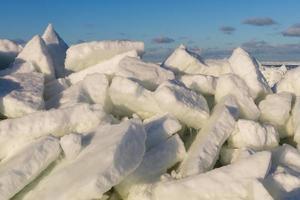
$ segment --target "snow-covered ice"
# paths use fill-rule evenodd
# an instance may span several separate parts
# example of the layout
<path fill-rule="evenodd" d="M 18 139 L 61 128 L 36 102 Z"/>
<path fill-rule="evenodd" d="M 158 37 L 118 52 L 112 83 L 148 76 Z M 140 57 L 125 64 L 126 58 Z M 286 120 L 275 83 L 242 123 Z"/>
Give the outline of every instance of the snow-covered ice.
<path fill-rule="evenodd" d="M 269 93 L 271 93 L 271 90 L 264 77 L 261 72 L 260 73 L 259 67 L 255 60 L 244 50 L 242 48 L 238 48 L 233 51 L 233 52 L 229 60 L 233 73 L 237 75 L 242 79 L 243 79 L 249 88 L 250 93 L 253 99 L 255 99 L 259 97 L 262 97 Z"/>
<path fill-rule="evenodd" d="M 183 123 L 191 127 L 198 129 L 202 127 L 209 116 L 209 110 L 208 105 L 204 97 L 200 94 L 198 94 L 190 90 L 176 82 L 172 81 L 168 81 L 161 84 L 154 93 L 154 97 L 160 109 L 173 115 L 179 120 Z"/>
<path fill-rule="evenodd" d="M 43 93 L 44 89 L 44 77 L 39 73 L 31 72 L 33 73 L 20 73 L 4 76 L 0 78 L 0 113 L 8 117 L 14 118 L 23 116 L 34 112 L 43 109 L 44 107 Z"/>
<path fill-rule="evenodd" d="M 39 139 L 28 144 L 24 147 L 20 149 L 11 156 L 1 161 L 0 170 L 0 199 L 9 199 L 12 197 L 32 181 L 44 170 L 54 161 L 57 159 L 60 154 L 61 150 L 59 144 L 59 140 L 51 136 L 40 137 Z"/>
<path fill-rule="evenodd" d="M 76 133 L 71 133 L 66 135 L 60 138 L 60 144 L 66 158 L 69 159 L 75 159 L 82 149 L 83 148 L 82 141 L 82 137 L 80 134 Z"/>
<path fill-rule="evenodd" d="M 217 105 L 214 110 L 212 114 L 200 131 L 198 132 L 196 137 L 190 148 L 186 157 L 181 164 L 180 169 L 180 176 L 184 177 L 194 175 L 205 172 L 211 170 L 214 166 L 217 160 L 222 146 L 229 136 L 234 129 L 235 124 L 235 120 L 227 107 L 223 104 L 224 105 Z"/>
<path fill-rule="evenodd" d="M 168 169 L 183 159 L 185 155 L 185 149 L 183 143 L 178 135 L 174 135 L 165 141 L 153 147 L 153 148 L 146 152 L 142 162 L 138 168 L 131 174 L 123 180 L 120 184 L 116 186 L 117 191 L 121 194 L 122 197 L 126 199 L 126 198 L 130 192 L 131 187 L 137 187 L 141 184 L 151 183 L 154 180 L 159 177 L 163 174 L 167 172 L 167 168 Z"/>
<path fill-rule="evenodd" d="M 262 125 L 257 122 L 249 120 L 239 119 L 236 124 L 236 126 L 234 130 L 228 140 L 228 143 L 229 147 L 236 148 L 250 148 L 256 150 L 266 150 L 271 149 L 279 145 L 279 135 L 277 131 L 272 125 L 264 124 Z"/>
<path fill-rule="evenodd" d="M 300 78 L 299 80 L 300 72 L 300 67 L 299 67 L 292 69 L 287 72 L 286 73 L 283 79 L 276 84 L 276 93 L 283 92 L 283 91 L 292 93 L 297 96 L 300 96 Z"/>
<path fill-rule="evenodd" d="M 246 119 L 256 120 L 260 117 L 260 112 L 251 95 L 250 91 L 244 80 L 233 74 L 228 74 L 220 77 L 219 78 L 217 82 L 215 97 L 216 102 L 220 101 L 222 98 L 230 94 L 230 95 L 234 96 L 236 100 L 239 107 L 240 116 Z"/>
<path fill-rule="evenodd" d="M 230 58 L 206 59 L 205 53 L 195 53 L 192 48 L 181 45 L 172 52 L 163 63 L 156 63 L 144 60 L 143 55 L 145 50 L 143 42 L 123 40 L 92 41 L 68 45 L 50 23 L 40 37 L 38 34 L 22 46 L 10 40 L 0 39 L 0 200 L 70 200 L 228 200 L 287 200 L 300 199 L 300 66 L 292 69 L 289 63 L 280 63 L 281 67 L 270 67 L 256 59 L 242 48 L 235 48 Z"/>
<path fill-rule="evenodd" d="M 86 133 L 93 130 L 95 128 L 101 123 L 110 123 L 112 118 L 103 111 L 101 106 L 97 105 L 78 104 L 74 106 L 66 108 L 60 109 L 55 109 L 48 111 L 43 111 L 35 112 L 19 118 L 11 119 L 0 121 L 0 158 L 2 158 L 13 152 L 20 145 L 24 144 L 24 143 L 46 135 L 52 134 L 56 136 L 62 136 L 66 134 L 74 132 L 81 133 Z"/>
<path fill-rule="evenodd" d="M 55 166 L 55 168 L 35 187 L 25 195 L 24 200 L 38 199 L 51 200 L 55 199 L 60 200 L 72 199 L 81 200 L 100 198 L 107 191 L 113 186 L 119 183 L 139 166 L 142 161 L 145 151 L 145 144 L 146 134 L 141 122 L 135 121 L 127 121 L 117 125 L 113 125 L 99 126 L 94 133 L 92 133 L 84 138 L 86 145 L 75 159 L 70 161 L 63 161 Z"/>
<path fill-rule="evenodd" d="M 143 87 L 138 83 L 132 80 L 125 78 L 116 76 L 113 79 L 109 89 L 109 93 L 114 107 L 115 113 L 121 116 L 130 116 L 135 113 L 141 117 L 146 118 L 151 117 L 158 113 L 162 113 L 156 102 L 153 93 Z"/>
<path fill-rule="evenodd" d="M 66 52 L 68 48 L 68 46 L 58 34 L 54 29 L 53 25 L 51 24 L 49 24 L 43 34 L 42 37 L 48 49 L 49 53 L 51 56 L 53 62 L 53 66 L 55 71 L 55 74 L 56 78 L 60 78 L 65 76 L 65 72 L 64 61 L 66 56 Z"/>
<path fill-rule="evenodd" d="M 144 51 L 144 43 L 136 41 L 127 41 L 99 41 L 87 42 L 70 46 L 70 47 L 67 51 L 67 57 L 66 55 L 65 65 L 67 70 L 75 72 L 105 61 L 111 58 L 116 55 L 133 50 L 137 50 L 140 56 Z"/>
<path fill-rule="evenodd" d="M 291 108 L 292 106 L 292 94 L 287 92 L 282 92 L 280 93 L 267 95 L 266 98 L 259 103 L 259 108 L 261 112 L 260 119 L 262 122 L 266 122 L 271 124 L 275 126 L 277 129 L 281 137 L 283 138 L 288 136 L 288 132 L 286 129 L 288 119 L 289 120 Z"/>
<path fill-rule="evenodd" d="M 145 119 L 143 122 L 145 129 L 147 133 L 146 145 L 146 149 L 149 149 L 170 137 L 174 134 L 178 132 L 182 129 L 182 126 L 176 118 L 171 115 L 167 113 L 163 114 L 159 114 L 154 116 L 150 118 Z"/>
<path fill-rule="evenodd" d="M 92 75 L 87 75 L 83 80 L 73 85 L 54 96 L 47 101 L 46 102 L 46 109 L 55 108 L 68 107 L 74 105 L 78 103 L 84 103 L 97 104 L 102 105 L 104 110 L 109 113 L 111 109 L 111 103 L 110 98 L 108 94 L 109 80 L 105 75 L 96 73 Z"/>
<path fill-rule="evenodd" d="M 199 75 L 184 75 L 180 77 L 180 79 L 185 85 L 185 86 L 194 91 L 206 95 L 213 95 L 215 94 L 217 79 L 217 77 L 198 74 Z"/>
<path fill-rule="evenodd" d="M 19 63 L 27 62 L 31 62 L 33 65 L 36 71 L 41 73 L 44 74 L 46 82 L 55 79 L 55 71 L 52 58 L 48 50 L 47 46 L 43 40 L 40 36 L 36 35 L 30 40 L 18 55 L 16 58 L 15 62 L 18 66 Z"/>
<path fill-rule="evenodd" d="M 227 73 L 230 70 L 228 61 L 224 60 L 216 61 L 210 60 L 207 65 L 207 63 L 201 58 L 201 56 L 195 53 L 188 50 L 184 45 L 180 45 L 168 58 L 164 61 L 163 66 L 173 71 L 177 74 L 183 74 L 181 73 L 192 74 L 199 74 L 217 76 Z"/>
<path fill-rule="evenodd" d="M 263 179 L 267 174 L 269 170 L 271 158 L 271 154 L 268 152 L 261 152 L 251 156 L 247 159 L 243 159 L 230 165 L 223 167 L 201 174 L 174 181 L 169 181 L 158 184 L 154 190 L 154 196 L 153 200 L 183 200 L 181 199 L 197 200 L 201 199 L 206 200 L 214 200 L 245 199 L 249 199 L 249 197 L 252 193 L 249 187 L 251 182 L 257 179 Z"/>

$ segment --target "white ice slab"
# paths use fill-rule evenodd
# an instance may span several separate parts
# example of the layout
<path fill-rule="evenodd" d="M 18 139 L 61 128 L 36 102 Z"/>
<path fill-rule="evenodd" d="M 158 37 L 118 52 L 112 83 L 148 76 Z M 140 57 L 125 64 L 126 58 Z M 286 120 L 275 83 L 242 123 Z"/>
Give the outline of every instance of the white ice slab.
<path fill-rule="evenodd" d="M 105 75 L 96 73 L 92 75 L 88 75 L 81 81 L 64 90 L 60 93 L 54 96 L 47 101 L 46 102 L 46 108 L 48 109 L 52 108 L 65 107 L 71 106 L 78 103 L 83 103 L 98 104 L 102 105 L 104 110 L 109 113 L 112 107 L 109 95 L 108 93 L 109 81 Z"/>
<path fill-rule="evenodd" d="M 44 109 L 43 90 L 44 92 L 44 78 L 42 74 L 34 72 L 30 73 L 19 73 L 5 76 L 0 78 L 0 112 L 4 115 L 10 118 L 20 117 L 25 115 L 31 113 Z"/>
<path fill-rule="evenodd" d="M 146 88 L 150 90 L 154 90 L 156 89 L 158 85 L 167 80 L 171 80 L 175 78 L 174 74 L 170 71 L 163 68 L 158 65 L 153 63 L 149 63 L 145 62 L 138 58 L 134 57 L 125 57 L 125 58 L 121 60 L 117 69 L 115 73 L 115 75 L 131 78 L 137 81 L 138 82 Z"/>
<path fill-rule="evenodd" d="M 212 114 L 200 131 L 198 132 L 194 141 L 188 151 L 188 153 L 183 162 L 181 163 L 179 173 L 181 177 L 185 177 L 199 174 L 211 170 L 214 166 L 219 156 L 220 151 L 224 143 L 230 135 L 234 129 L 235 125 L 235 120 L 231 113 L 225 105 L 217 105 L 214 110 Z"/>
<path fill-rule="evenodd" d="M 168 112 L 174 116 L 183 123 L 190 127 L 198 129 L 202 127 L 209 116 L 209 109 L 207 103 L 205 99 L 202 95 L 196 93 L 186 88 L 185 86 L 177 84 L 175 81 L 171 82 L 172 81 L 167 81 L 160 85 L 154 93 L 154 97 L 162 111 Z"/>
<path fill-rule="evenodd" d="M 64 90 L 71 86 L 71 84 L 67 79 L 63 78 L 58 78 L 60 79 L 55 79 L 45 84 L 44 96 L 45 100 L 46 101 L 53 97 L 54 96 L 60 93 Z"/>
<path fill-rule="evenodd" d="M 230 95 L 234 96 L 236 100 L 239 107 L 240 114 L 242 118 L 256 120 L 259 118 L 260 112 L 254 101 L 251 96 L 250 90 L 246 84 L 242 79 L 237 76 L 232 74 L 230 74 L 226 75 L 220 76 L 217 82 L 215 97 L 216 102 L 218 102 L 225 96 Z"/>
<path fill-rule="evenodd" d="M 229 147 L 234 148 L 250 148 L 256 150 L 264 150 L 273 148 L 279 145 L 279 135 L 277 131 L 272 125 L 264 124 L 262 125 L 257 122 L 249 120 L 239 119 L 236 124 L 236 125 L 235 129 L 231 135 L 228 140 L 228 143 Z"/>
<path fill-rule="evenodd" d="M 282 144 L 284 145 L 280 146 L 274 150 L 272 152 L 272 163 L 273 167 L 276 167 L 277 165 L 281 165 L 288 168 L 292 169 L 297 172 L 300 173 L 300 151 L 292 146 L 287 144 Z"/>
<path fill-rule="evenodd" d="M 65 62 L 66 69 L 70 71 L 79 71 L 91 66 L 98 64 L 107 60 L 118 54 L 134 50 L 138 51 L 139 56 L 144 52 L 144 43 L 137 41 L 127 41 L 99 41 L 87 42 L 70 46 L 71 47 L 67 50 L 67 54 Z"/>
<path fill-rule="evenodd" d="M 296 96 L 300 96 L 300 78 L 299 80 L 300 72 L 300 67 L 299 67 L 289 70 L 288 71 L 285 75 L 283 79 L 276 84 L 276 91 L 279 92 L 285 91 L 288 92 L 295 94 Z"/>
<path fill-rule="evenodd" d="M 55 72 L 53 64 L 53 61 L 47 47 L 45 43 L 41 37 L 37 35 L 32 38 L 18 55 L 15 61 L 16 64 L 21 63 L 25 61 L 30 62 L 34 65 L 36 71 L 41 73 L 44 74 L 46 83 L 47 82 L 54 79 L 55 79 Z"/>
<path fill-rule="evenodd" d="M 259 97 L 262 97 L 269 93 L 271 93 L 271 90 L 264 77 L 260 71 L 257 63 L 254 58 L 251 57 L 246 51 L 241 48 L 236 48 L 229 59 L 229 62 L 231 66 L 231 68 L 234 74 L 238 75 L 241 79 L 243 79 L 249 88 L 250 93 L 253 99 L 255 99 Z"/>
<path fill-rule="evenodd" d="M 38 176 L 42 172 L 54 161 L 57 159 L 60 154 L 61 150 L 59 144 L 59 140 L 51 136 L 45 136 L 34 141 L 21 148 L 14 154 L 8 158 L 0 162 L 0 199 L 4 200 L 9 199 L 12 197 Z"/>
<path fill-rule="evenodd" d="M 221 164 L 226 165 L 231 164 L 241 159 L 246 158 L 249 156 L 254 154 L 255 152 L 255 151 L 249 148 L 230 148 L 227 146 L 223 146 L 220 152 L 220 160 Z"/>
<path fill-rule="evenodd" d="M 264 67 L 262 71 L 262 68 L 261 71 L 265 78 L 271 88 L 273 88 L 275 84 L 277 84 L 283 78 L 285 74 L 288 70 L 285 65 L 280 66 L 282 67 Z"/>
<path fill-rule="evenodd" d="M 40 199 L 47 200 L 63 200 L 70 199 L 83 200 L 99 198 L 113 186 L 118 184 L 136 169 L 142 161 L 144 155 L 146 134 L 141 122 L 133 121 L 127 121 L 117 125 L 98 126 L 96 132 L 86 136 L 86 146 L 80 153 L 75 160 L 63 162 L 57 165 L 35 188 L 25 195 L 24 200 Z"/>
<path fill-rule="evenodd" d="M 116 186 L 116 189 L 121 196 L 126 199 L 131 191 L 131 189 L 135 190 L 135 187 L 139 187 L 139 185 L 144 184 L 150 183 L 154 180 L 158 178 L 174 165 L 179 162 L 182 161 L 186 153 L 184 145 L 182 141 L 178 135 L 174 135 L 168 139 L 146 152 L 142 162 L 138 168 L 134 172 L 124 179 L 121 183 Z"/>
<path fill-rule="evenodd" d="M 197 74 L 210 75 L 214 76 L 218 76 L 226 71 L 226 64 L 219 62 L 220 63 L 214 62 L 209 62 L 209 65 L 205 63 L 205 62 L 199 55 L 188 50 L 184 45 L 180 45 L 164 62 L 163 65 L 167 68 L 171 69 L 172 70 L 176 73 Z"/>
<path fill-rule="evenodd" d="M 295 102 L 294 106 L 292 110 L 292 120 L 291 118 L 292 122 L 294 131 L 294 141 L 296 141 L 299 145 L 300 141 L 300 96 L 297 96 Z"/>
<path fill-rule="evenodd" d="M 53 62 L 53 66 L 55 70 L 55 74 L 56 78 L 60 78 L 65 76 L 65 70 L 64 63 L 66 55 L 66 52 L 68 48 L 68 46 L 54 29 L 52 24 L 49 24 L 43 34 L 42 38 L 47 46 L 50 55 L 51 55 Z"/>
<path fill-rule="evenodd" d="M 184 75 L 180 77 L 180 81 L 182 81 L 185 85 L 188 88 L 192 90 L 201 94 L 208 95 L 214 95 L 215 93 L 216 86 L 217 82 L 217 77 L 204 75 L 199 74 L 197 75 Z"/>
<path fill-rule="evenodd" d="M 113 79 L 109 89 L 109 93 L 114 107 L 114 111 L 117 115 L 124 116 L 130 116 L 135 113 L 142 118 L 148 118 L 153 116 L 158 113 L 161 113 L 161 111 L 154 99 L 152 92 L 144 88 L 138 83 L 129 79 L 117 76 L 113 78 Z"/>
<path fill-rule="evenodd" d="M 62 109 L 53 109 L 49 111 L 41 111 L 37 112 L 24 116 L 20 118 L 10 119 L 0 121 L 0 159 L 11 153 L 21 144 L 25 142 L 30 141 L 36 138 L 50 134 L 57 136 L 62 136 L 69 133 L 73 132 L 80 133 L 86 133 L 93 130 L 95 128 L 101 123 L 108 123 L 111 121 L 111 117 L 106 115 L 102 109 L 102 106 L 96 105 L 78 104 L 78 105 Z"/>
<path fill-rule="evenodd" d="M 230 165 L 224 167 L 218 168 L 206 173 L 174 181 L 165 182 L 157 185 L 154 191 L 153 200 L 180 200 L 184 199 L 195 200 L 218 200 L 241 199 L 247 199 L 251 195 L 250 184 L 254 179 L 262 179 L 265 177 L 269 170 L 271 155 L 269 152 L 262 152 L 254 154 L 247 159 L 243 159 Z"/>
<path fill-rule="evenodd" d="M 71 133 L 67 135 L 62 136 L 60 140 L 60 144 L 63 150 L 64 154 L 66 158 L 71 160 L 76 158 L 78 154 L 79 154 L 83 147 L 82 144 L 82 135 L 81 135 L 77 133 Z"/>
<path fill-rule="evenodd" d="M 264 181 L 264 184 L 268 190 L 275 200 L 296 200 L 299 198 L 300 192 L 299 190 L 300 186 L 300 173 L 294 171 L 288 168 L 280 166 L 278 166 L 272 174 L 267 177 Z"/>
<path fill-rule="evenodd" d="M 267 95 L 266 98 L 259 103 L 259 108 L 261 112 L 260 119 L 263 122 L 269 123 L 275 126 L 277 129 L 279 133 L 281 138 L 283 138 L 289 136 L 286 129 L 286 125 L 288 120 L 289 120 L 291 107 L 292 103 L 292 94 L 287 92 L 282 92 L 280 93 Z"/>
<path fill-rule="evenodd" d="M 138 52 L 134 50 L 133 51 L 129 51 L 121 54 L 116 55 L 113 57 L 100 63 L 96 64 L 78 72 L 70 74 L 66 79 L 71 83 L 69 84 L 74 84 L 78 82 L 79 81 L 83 80 L 86 75 L 90 74 L 99 73 L 108 75 L 112 77 L 118 69 L 120 61 L 126 57 L 138 57 Z"/>
<path fill-rule="evenodd" d="M 146 149 L 149 149 L 154 146 L 159 144 L 159 143 L 164 141 L 168 138 L 182 129 L 182 126 L 176 118 L 171 115 L 167 113 L 165 114 L 159 114 L 154 116 L 150 118 L 145 119 L 143 122 L 145 129 L 147 133 L 146 145 Z"/>

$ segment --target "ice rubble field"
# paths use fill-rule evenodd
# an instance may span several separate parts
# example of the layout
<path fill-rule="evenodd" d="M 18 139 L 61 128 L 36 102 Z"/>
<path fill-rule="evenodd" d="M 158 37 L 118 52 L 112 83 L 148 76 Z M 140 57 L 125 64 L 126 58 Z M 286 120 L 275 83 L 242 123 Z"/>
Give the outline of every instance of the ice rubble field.
<path fill-rule="evenodd" d="M 0 172 L 0 200 L 12 199 L 17 200 L 176 200 L 269 200 L 300 199 L 300 124 L 300 68 L 289 70 L 284 66 L 277 68 L 266 68 L 260 65 L 258 61 L 241 48 L 235 49 L 230 57 L 220 60 L 205 60 L 181 45 L 160 65 L 143 61 L 144 43 L 136 41 L 97 41 L 68 46 L 50 24 L 41 36 L 34 36 L 24 47 L 7 40 L 0 40 Z"/>

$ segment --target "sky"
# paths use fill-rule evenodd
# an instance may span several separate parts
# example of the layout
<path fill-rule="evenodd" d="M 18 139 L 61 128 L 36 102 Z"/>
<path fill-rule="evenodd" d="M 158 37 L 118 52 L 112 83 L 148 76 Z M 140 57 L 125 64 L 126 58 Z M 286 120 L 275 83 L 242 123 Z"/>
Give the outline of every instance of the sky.
<path fill-rule="evenodd" d="M 221 58 L 229 56 L 233 48 L 240 46 L 244 48 L 260 60 L 270 61 L 274 60 L 279 61 L 300 61 L 300 0 L 294 0 L 185 0 L 84 0 L 0 0 L 0 37 L 20 41 L 27 41 L 36 34 L 42 34 L 48 23 L 52 23 L 57 31 L 66 42 L 70 45 L 85 41 L 116 39 L 140 40 L 145 42 L 146 51 L 145 59 L 156 61 L 162 61 L 180 44 L 186 45 L 189 49 L 198 53 L 205 58 Z"/>

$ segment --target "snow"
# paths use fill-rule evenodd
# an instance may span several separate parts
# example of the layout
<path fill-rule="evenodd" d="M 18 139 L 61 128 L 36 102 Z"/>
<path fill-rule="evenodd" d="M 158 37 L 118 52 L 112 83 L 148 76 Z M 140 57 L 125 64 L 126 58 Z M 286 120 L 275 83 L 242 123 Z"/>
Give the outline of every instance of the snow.
<path fill-rule="evenodd" d="M 220 161 L 222 165 L 227 165 L 233 163 L 237 161 L 248 157 L 249 156 L 254 154 L 256 152 L 252 149 L 248 148 L 231 148 L 227 146 L 223 146 L 220 152 Z"/>
<path fill-rule="evenodd" d="M 198 133 L 195 139 L 190 148 L 186 157 L 181 164 L 179 174 L 180 172 L 180 176 L 185 177 L 199 174 L 211 170 L 214 166 L 218 158 L 220 150 L 222 146 L 229 136 L 234 129 L 235 124 L 235 120 L 226 106 L 227 105 L 217 105 L 214 110 L 212 114 L 206 123 Z"/>
<path fill-rule="evenodd" d="M 0 158 L 3 158 L 14 151 L 19 145 L 33 140 L 37 138 L 51 134 L 58 136 L 62 136 L 66 134 L 74 132 L 79 133 L 86 133 L 93 130 L 95 128 L 101 123 L 110 123 L 112 119 L 102 110 L 101 106 L 97 105 L 78 104 L 72 107 L 65 108 L 61 109 L 54 109 L 47 111 L 40 111 L 29 114 L 20 118 L 10 119 L 0 121 Z"/>
<path fill-rule="evenodd" d="M 262 122 L 266 122 L 271 124 L 274 125 L 277 129 L 279 133 L 281 138 L 287 137 L 288 135 L 286 128 L 287 121 L 289 120 L 291 107 L 292 105 L 292 93 L 282 92 L 280 93 L 267 95 L 266 98 L 259 103 L 259 108 L 261 112 L 260 119 Z"/>
<path fill-rule="evenodd" d="M 230 95 L 234 96 L 236 100 L 239 107 L 239 111 L 242 118 L 254 120 L 256 120 L 259 118 L 260 112 L 252 97 L 249 89 L 245 82 L 240 78 L 237 76 L 233 74 L 229 74 L 221 76 L 220 76 L 217 82 L 215 97 L 216 102 L 218 102 L 224 97 L 228 95 Z"/>
<path fill-rule="evenodd" d="M 140 117 L 144 119 L 154 116 L 155 114 L 162 113 L 155 100 L 152 92 L 144 88 L 136 82 L 126 78 L 116 76 L 113 79 L 109 89 L 109 93 L 112 101 L 115 113 L 120 116 L 131 116 L 134 112 Z"/>
<path fill-rule="evenodd" d="M 300 96 L 300 78 L 299 80 L 300 72 L 300 67 L 299 67 L 292 69 L 288 71 L 285 75 L 283 79 L 276 84 L 276 93 L 283 92 L 283 91 L 292 93 L 297 96 Z"/>
<path fill-rule="evenodd" d="M 66 89 L 71 85 L 68 80 L 67 80 L 63 78 L 58 78 L 60 79 L 56 79 L 45 84 L 44 96 L 45 100 L 48 100 L 59 93 Z"/>
<path fill-rule="evenodd" d="M 218 61 L 212 62 L 214 61 L 210 61 L 208 66 L 205 62 L 199 55 L 188 50 L 184 45 L 180 45 L 163 63 L 163 66 L 170 69 L 176 73 L 177 74 L 200 74 L 207 75 L 218 76 L 227 72 L 228 72 L 228 65 L 226 65 L 226 63 Z"/>
<path fill-rule="evenodd" d="M 264 97 L 266 94 L 271 93 L 271 90 L 262 74 L 259 69 L 259 67 L 257 63 L 246 51 L 241 48 L 236 48 L 229 59 L 229 62 L 231 66 L 231 68 L 234 74 L 238 75 L 240 78 L 244 80 L 246 84 L 249 88 L 250 93 L 253 99 L 255 99 L 259 97 Z"/>
<path fill-rule="evenodd" d="M 163 114 L 158 114 L 150 118 L 145 119 L 143 122 L 145 129 L 147 133 L 146 145 L 146 149 L 150 149 L 152 147 L 157 145 L 181 130 L 182 126 L 176 118 L 171 115 L 167 113 Z"/>
<path fill-rule="evenodd" d="M 268 83 L 268 85 L 272 88 L 282 79 L 287 71 L 287 69 L 285 65 L 282 65 L 282 66 L 278 68 L 279 67 L 264 67 L 263 70 L 261 70 L 262 73 Z"/>
<path fill-rule="evenodd" d="M 19 63 L 14 63 L 14 65 L 10 67 L 0 71 L 0 76 L 12 75 L 18 73 L 29 73 L 34 72 L 36 71 L 34 66 L 33 63 L 29 62 L 17 62 Z"/>
<path fill-rule="evenodd" d="M 120 61 L 119 66 L 116 71 L 115 74 L 116 75 L 133 79 L 140 83 L 141 85 L 150 90 L 155 90 L 159 84 L 160 85 L 163 82 L 167 80 L 171 80 L 175 78 L 174 74 L 170 71 L 163 68 L 156 64 L 143 62 L 143 61 L 138 58 L 134 57 L 126 57 Z"/>
<path fill-rule="evenodd" d="M 44 74 L 46 83 L 47 82 L 54 79 L 55 79 L 55 73 L 53 63 L 53 61 L 46 45 L 42 38 L 40 36 L 36 35 L 27 43 L 21 52 L 20 52 L 16 58 L 15 62 L 18 66 L 19 63 L 27 62 L 31 62 L 34 66 L 36 71 L 41 73 Z"/>
<path fill-rule="evenodd" d="M 39 73 L 32 72 L 34 73 L 20 73 L 4 76 L 0 78 L 0 110 L 1 114 L 11 118 L 20 117 L 34 112 L 43 109 L 44 107 L 43 93 L 44 89 L 44 77 Z"/>
<path fill-rule="evenodd" d="M 63 161 L 57 165 L 55 167 L 50 173 L 39 182 L 39 184 L 25 195 L 24 200 L 35 199 L 41 199 L 48 200 L 53 199 L 60 200 L 71 199 L 82 200 L 99 198 L 113 186 L 119 183 L 136 169 L 142 161 L 145 151 L 145 144 L 146 134 L 141 122 L 135 121 L 127 121 L 117 125 L 113 125 L 99 126 L 94 133 L 86 136 L 83 140 L 88 140 L 88 144 L 85 147 L 75 159 L 71 161 Z"/>
<path fill-rule="evenodd" d="M 140 184 L 150 184 L 154 180 L 159 177 L 163 174 L 167 172 L 167 168 L 168 169 L 177 163 L 181 161 L 184 157 L 186 152 L 183 143 L 178 135 L 174 135 L 165 141 L 159 144 L 146 152 L 142 162 L 138 168 L 131 174 L 123 180 L 120 184 L 116 186 L 116 189 L 121 196 L 126 199 L 130 192 L 132 187 L 139 187 Z"/>
<path fill-rule="evenodd" d="M 65 74 L 64 61 L 66 56 L 66 52 L 68 48 L 68 46 L 58 34 L 54 29 L 53 25 L 51 24 L 49 24 L 43 34 L 42 37 L 45 43 L 53 61 L 53 65 L 55 72 L 55 74 L 56 78 L 60 78 L 65 76 Z"/>
<path fill-rule="evenodd" d="M 13 155 L 1 161 L 0 170 L 0 199 L 9 199 L 17 193 L 33 180 L 54 161 L 57 159 L 60 154 L 61 150 L 59 144 L 59 140 L 51 136 L 40 137 L 39 139 L 28 144 L 24 147 L 20 149 Z"/>
<path fill-rule="evenodd" d="M 188 126 L 198 129 L 202 127 L 204 123 L 209 117 L 209 109 L 205 98 L 201 95 L 189 90 L 183 86 L 178 84 L 175 82 L 168 81 L 161 84 L 154 93 L 154 97 L 158 105 L 163 112 L 168 112 L 174 116 L 180 121 Z"/>
<path fill-rule="evenodd" d="M 63 150 L 64 154 L 66 158 L 71 160 L 75 159 L 82 149 L 83 148 L 82 143 L 82 136 L 79 134 L 75 133 L 71 133 L 67 135 L 62 136 L 60 140 L 60 144 Z"/>
<path fill-rule="evenodd" d="M 247 159 L 243 159 L 230 165 L 213 170 L 209 172 L 174 181 L 164 182 L 157 185 L 154 190 L 153 200 L 169 200 L 167 199 L 178 200 L 187 199 L 192 200 L 205 199 L 210 200 L 247 199 L 251 193 L 249 187 L 250 183 L 256 179 L 263 179 L 269 171 L 271 154 L 267 152 L 260 152 L 262 153 L 257 153 L 251 156 Z"/>
<path fill-rule="evenodd" d="M 46 108 L 48 109 L 53 108 L 57 108 L 68 107 L 79 103 L 83 103 L 98 104 L 103 106 L 103 110 L 109 113 L 111 109 L 111 103 L 110 98 L 108 94 L 109 81 L 105 75 L 96 73 L 92 75 L 88 75 L 81 81 L 64 90 L 46 101 Z"/>
<path fill-rule="evenodd" d="M 215 93 L 216 86 L 217 82 L 217 77 L 211 76 L 202 75 L 198 74 L 199 75 L 184 75 L 180 77 L 180 81 L 183 82 L 186 87 L 198 93 L 205 95 L 214 95 Z"/>
<path fill-rule="evenodd" d="M 299 197 L 299 193 L 298 189 L 300 186 L 300 174 L 298 173 L 295 174 L 293 171 L 287 168 L 281 167 L 283 166 L 278 166 L 275 171 L 272 175 L 266 178 L 265 183 L 266 187 L 270 193 L 271 193 L 275 200 L 284 200 L 295 199 L 295 200 Z"/>
<path fill-rule="evenodd" d="M 9 67 L 9 65 L 13 63 L 15 58 L 22 49 L 22 47 L 14 42 L 10 40 L 4 39 L 0 39 L 0 69 L 3 69 Z"/>
<path fill-rule="evenodd" d="M 70 46 L 67 52 L 65 63 L 66 69 L 73 72 L 79 71 L 94 65 L 99 64 L 119 54 L 133 50 L 137 51 L 139 55 L 143 54 L 144 50 L 144 43 L 137 41 L 130 41 L 100 41 L 87 42 L 74 45 Z"/>
<path fill-rule="evenodd" d="M 291 118 L 292 122 L 294 131 L 294 140 L 298 143 L 300 143 L 300 96 L 297 96 L 295 102 L 294 106 L 292 110 L 292 120 Z"/>
<path fill-rule="evenodd" d="M 236 124 L 236 125 L 235 129 L 231 135 L 228 140 L 228 146 L 232 148 L 250 148 L 256 150 L 266 150 L 271 149 L 279 145 L 279 135 L 277 131 L 272 125 L 264 124 L 262 125 L 254 121 L 249 120 L 239 119 Z"/>

